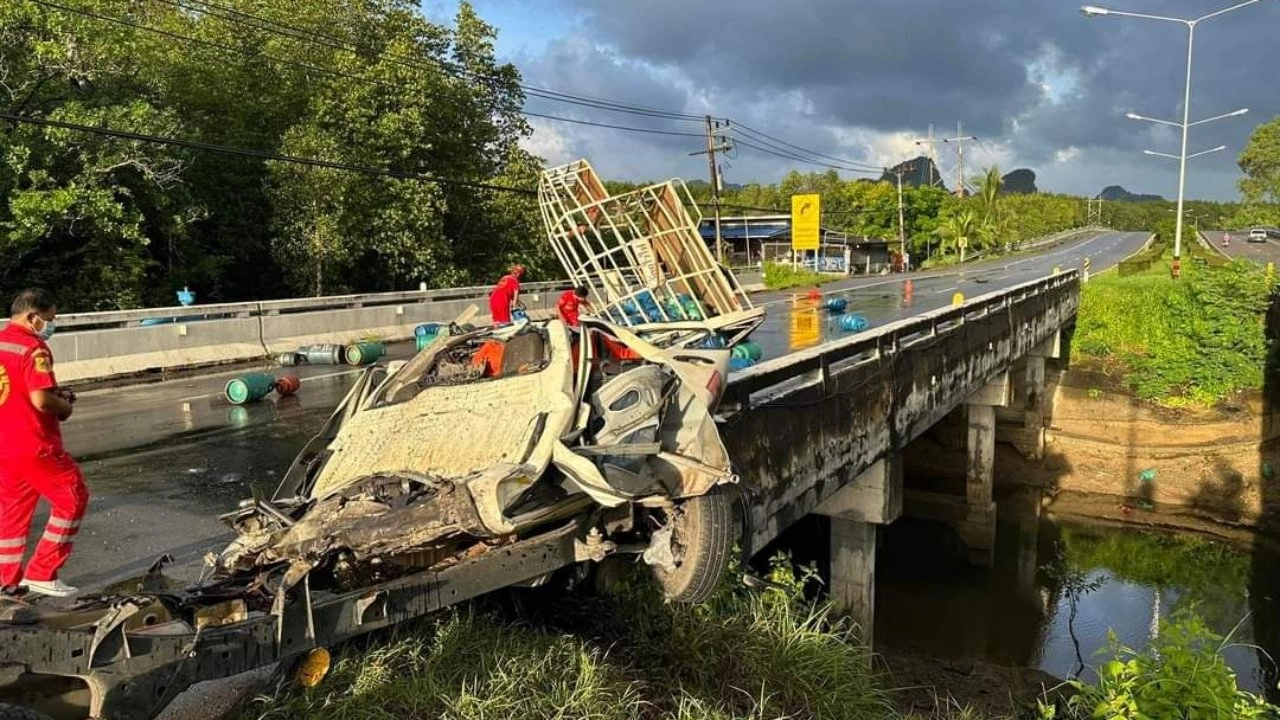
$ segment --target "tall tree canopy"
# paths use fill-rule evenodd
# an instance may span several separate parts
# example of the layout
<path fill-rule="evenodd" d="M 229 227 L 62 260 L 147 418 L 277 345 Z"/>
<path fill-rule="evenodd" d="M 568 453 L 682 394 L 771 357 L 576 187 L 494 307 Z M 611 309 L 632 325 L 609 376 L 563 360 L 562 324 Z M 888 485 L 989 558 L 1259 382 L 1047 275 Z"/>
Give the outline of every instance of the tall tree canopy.
<path fill-rule="evenodd" d="M 524 100 L 515 67 L 495 61 L 494 32 L 464 1 L 452 26 L 432 24 L 407 0 L 161 0 L 140 4 L 126 0 L 62 0 L 56 8 L 31 0 L 0 3 L 0 113 L 238 148 L 251 153 L 293 156 L 455 182 L 388 177 L 90 134 L 70 129 L 9 122 L 0 123 L 0 292 L 37 282 L 57 289 L 67 309 L 88 310 L 172 303 L 173 291 L 188 284 L 206 300 L 257 298 L 300 293 L 385 290 L 486 281 L 512 260 L 551 272 L 532 197 L 479 188 L 476 184 L 532 188 L 540 164 L 517 145 L 530 131 L 519 112 Z"/>

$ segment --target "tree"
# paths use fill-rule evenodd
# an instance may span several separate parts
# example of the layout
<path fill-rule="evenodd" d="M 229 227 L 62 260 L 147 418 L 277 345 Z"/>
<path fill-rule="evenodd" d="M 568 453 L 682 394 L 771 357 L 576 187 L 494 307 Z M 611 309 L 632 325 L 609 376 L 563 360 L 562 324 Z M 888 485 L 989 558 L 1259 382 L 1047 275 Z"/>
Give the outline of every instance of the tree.
<path fill-rule="evenodd" d="M 1238 160 L 1238 164 L 1245 176 L 1238 183 L 1246 204 L 1271 203 L 1280 203 L 1280 115 L 1270 121 L 1256 127 Z"/>
<path fill-rule="evenodd" d="M 979 221 L 977 216 L 971 208 L 963 208 L 943 220 L 935 232 L 944 240 L 939 248 L 942 255 L 957 254 L 963 262 L 969 244 L 978 233 L 979 229 Z"/>

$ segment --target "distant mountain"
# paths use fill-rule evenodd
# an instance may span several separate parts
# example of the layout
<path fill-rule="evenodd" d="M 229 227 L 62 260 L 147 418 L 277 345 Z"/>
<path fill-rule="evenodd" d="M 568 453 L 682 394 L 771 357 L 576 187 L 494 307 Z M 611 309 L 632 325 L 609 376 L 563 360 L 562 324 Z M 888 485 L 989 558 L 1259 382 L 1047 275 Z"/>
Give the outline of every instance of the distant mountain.
<path fill-rule="evenodd" d="M 1038 192 L 1035 182 L 1036 175 L 1033 170 L 1026 168 L 1018 168 L 1003 176 L 1002 181 L 1001 192 L 1011 194 L 1033 194 Z"/>
<path fill-rule="evenodd" d="M 935 164 L 926 156 L 918 156 L 918 157 L 905 161 L 891 168 L 881 176 L 880 181 L 896 183 L 897 173 L 902 173 L 903 184 L 915 187 L 933 185 L 946 190 L 946 186 L 942 181 L 942 176 Z"/>
<path fill-rule="evenodd" d="M 1101 199 L 1109 201 L 1146 202 L 1163 201 L 1164 197 L 1157 195 L 1131 193 L 1121 186 L 1116 185 L 1104 188 L 1101 193 Z"/>

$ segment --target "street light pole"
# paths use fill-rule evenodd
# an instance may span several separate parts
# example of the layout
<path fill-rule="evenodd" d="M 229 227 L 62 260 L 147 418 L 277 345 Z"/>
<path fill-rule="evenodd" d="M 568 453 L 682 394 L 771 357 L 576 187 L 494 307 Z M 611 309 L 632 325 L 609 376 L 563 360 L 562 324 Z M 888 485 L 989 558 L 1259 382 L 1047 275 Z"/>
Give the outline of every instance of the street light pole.
<path fill-rule="evenodd" d="M 1178 193 L 1177 206 L 1177 216 L 1175 230 L 1174 261 L 1175 266 L 1179 263 L 1183 228 L 1183 214 L 1184 205 L 1187 151 L 1189 128 L 1189 114 L 1191 93 L 1192 63 L 1196 22 L 1188 22 L 1188 45 L 1182 128 Z"/>
<path fill-rule="evenodd" d="M 1188 44 L 1184 93 L 1181 145 L 1177 204 L 1178 214 L 1175 231 L 1174 262 L 1175 276 L 1179 261 L 1183 228 L 1182 212 L 1185 201 L 1185 187 L 1187 151 L 1189 128 L 1193 123 L 1189 122 L 1194 39 L 1196 26 L 1201 22 L 1256 3 L 1262 0 L 1246 0 L 1236 4 L 1194 19 L 1175 18 L 1148 14 L 1124 12 L 1095 6 L 1082 6 L 1081 11 L 1087 16 L 1114 16 L 1156 20 L 1180 23 L 1188 27 Z"/>

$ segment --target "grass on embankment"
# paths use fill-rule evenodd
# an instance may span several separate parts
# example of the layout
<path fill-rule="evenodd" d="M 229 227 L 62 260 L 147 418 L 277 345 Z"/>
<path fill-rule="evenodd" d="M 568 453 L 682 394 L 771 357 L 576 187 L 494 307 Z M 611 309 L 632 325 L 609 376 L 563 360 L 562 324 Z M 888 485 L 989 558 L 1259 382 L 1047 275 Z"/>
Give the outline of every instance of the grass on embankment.
<path fill-rule="evenodd" d="M 807 580 L 797 578 L 788 565 L 779 565 L 771 578 L 782 586 L 761 591 L 726 585 L 707 605 L 691 608 L 665 604 L 649 582 L 631 583 L 606 597 L 561 599 L 532 620 L 514 621 L 495 612 L 461 609 L 403 629 L 390 638 L 354 644 L 340 653 L 331 675 L 316 690 L 289 690 L 271 699 L 258 699 L 241 718 L 308 718 L 312 720 L 447 718 L 454 720 L 507 720 L 553 718 L 564 720 L 621 720 L 669 718 L 675 720 L 772 720 L 784 718 L 879 719 L 895 716 L 891 698 L 868 667 L 868 652 L 857 642 L 853 627 L 803 599 L 801 589 Z"/>
<path fill-rule="evenodd" d="M 831 614 L 827 605 L 805 600 L 805 590 L 816 575 L 778 559 L 769 578 L 775 584 L 755 591 L 733 583 L 734 572 L 709 603 L 695 608 L 666 605 L 638 567 L 626 583 L 604 596 L 571 596 L 531 603 L 516 613 L 461 608 L 381 636 L 350 644 L 338 654 L 332 673 L 315 690 L 287 689 L 270 698 L 259 698 L 241 712 L 240 720 L 543 720 L 922 720 L 894 709 L 894 694 L 868 666 L 868 651 L 859 644 L 853 627 Z M 1100 720 L 1113 714 L 1098 709 L 1131 708 L 1124 717 L 1175 717 L 1161 712 L 1172 707 L 1220 707 L 1236 718 L 1265 718 L 1278 711 L 1238 687 L 1220 652 L 1226 641 L 1211 635 L 1193 614 L 1181 613 L 1157 637 L 1158 651 L 1140 653 L 1114 646 L 1109 655 L 1124 662 L 1101 662 L 1110 681 L 1096 685 L 1070 683 L 1077 699 L 1046 702 L 1014 713 L 1039 720 Z M 980 720 L 978 715 L 949 702 L 936 716 L 951 720 Z M 939 692 L 945 693 L 948 677 L 941 671 Z"/>
<path fill-rule="evenodd" d="M 1266 361 L 1265 314 L 1271 291 L 1261 267 L 1242 261 L 1206 267 L 1184 258 L 1181 280 L 1170 279 L 1170 257 L 1166 254 L 1145 270 L 1126 276 L 1114 271 L 1095 276 L 1082 288 L 1081 301 L 1072 348 L 1074 360 L 1124 379 L 1137 397 L 1172 406 L 1209 406 L 1237 392 L 1261 387 Z"/>
<path fill-rule="evenodd" d="M 810 287 L 841 279 L 840 275 L 825 274 L 780 263 L 765 263 L 763 270 L 763 279 L 765 287 L 770 290 L 780 290 L 801 287 Z"/>

